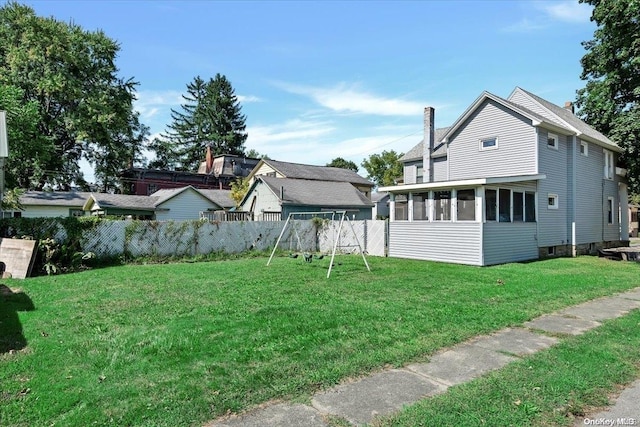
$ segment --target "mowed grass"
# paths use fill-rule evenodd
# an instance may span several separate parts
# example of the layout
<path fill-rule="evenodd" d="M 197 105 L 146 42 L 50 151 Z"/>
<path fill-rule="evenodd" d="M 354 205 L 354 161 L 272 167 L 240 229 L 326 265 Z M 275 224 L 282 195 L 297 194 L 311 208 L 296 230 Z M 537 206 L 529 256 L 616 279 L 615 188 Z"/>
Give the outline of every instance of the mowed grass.
<path fill-rule="evenodd" d="M 479 426 L 561 426 L 588 425 L 579 421 L 584 418 L 593 418 L 594 413 L 610 404 L 609 395 L 616 395 L 620 390 L 620 386 L 636 380 L 640 375 L 640 311 L 636 310 L 620 319 L 608 321 L 605 325 L 577 337 L 566 338 L 559 344 L 471 382 L 449 389 L 446 394 L 423 400 L 399 413 L 374 423 L 378 427 Z M 632 419 L 627 417 L 627 425 L 635 425 Z"/>
<path fill-rule="evenodd" d="M 431 353 L 474 336 L 521 323 L 539 315 L 600 296 L 640 286 L 640 265 L 585 257 L 482 268 L 386 258 L 368 258 L 372 271 L 368 272 L 359 256 L 340 256 L 330 278 L 326 280 L 327 258 L 308 264 L 299 259 L 275 258 L 268 268 L 263 258 L 197 263 L 120 266 L 74 274 L 4 282 L 14 289 L 18 287 L 32 300 L 35 310 L 10 313 L 18 307 L 0 299 L 0 308 L 19 325 L 28 345 L 20 351 L 0 353 L 0 425 L 61 425 L 70 426 L 103 425 L 167 426 L 198 425 L 227 413 L 241 411 L 271 399 L 304 400 L 318 390 L 386 366 L 400 366 L 410 361 L 426 360 Z"/>

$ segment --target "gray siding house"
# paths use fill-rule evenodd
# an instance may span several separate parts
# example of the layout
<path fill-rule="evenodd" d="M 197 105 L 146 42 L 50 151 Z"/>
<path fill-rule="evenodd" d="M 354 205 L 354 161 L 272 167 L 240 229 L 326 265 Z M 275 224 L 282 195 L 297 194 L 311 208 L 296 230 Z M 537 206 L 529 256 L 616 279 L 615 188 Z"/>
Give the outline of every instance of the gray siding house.
<path fill-rule="evenodd" d="M 434 109 L 425 108 L 424 139 L 403 156 L 404 175 L 402 184 L 378 189 L 390 193 L 389 256 L 479 265 L 487 265 L 534 259 L 549 256 L 591 253 L 600 248 L 628 244 L 628 213 L 625 171 L 615 166 L 621 150 L 617 145 L 576 117 L 570 104 L 560 107 L 518 87 L 506 100 L 487 92 L 482 93 L 451 127 L 434 129 Z"/>
<path fill-rule="evenodd" d="M 331 210 L 347 210 L 350 217 L 360 220 L 371 219 L 374 204 L 371 200 L 372 183 L 351 170 L 333 167 L 299 164 L 262 158 L 247 178 L 250 183 L 250 188 L 240 204 L 241 210 L 250 214 L 254 220 L 280 221 L 286 219 L 291 212 L 315 212 Z"/>

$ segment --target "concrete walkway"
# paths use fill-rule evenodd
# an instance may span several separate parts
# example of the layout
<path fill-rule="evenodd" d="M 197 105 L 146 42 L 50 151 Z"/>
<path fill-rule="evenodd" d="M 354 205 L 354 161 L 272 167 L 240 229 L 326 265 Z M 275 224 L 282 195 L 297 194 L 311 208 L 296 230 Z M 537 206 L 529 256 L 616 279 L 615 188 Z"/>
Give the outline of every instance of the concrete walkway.
<path fill-rule="evenodd" d="M 266 406 L 243 414 L 222 418 L 209 423 L 207 427 L 297 427 L 301 426 L 320 427 L 330 426 L 325 420 L 329 417 L 346 420 L 349 424 L 358 426 L 372 422 L 375 417 L 388 415 L 425 398 L 445 392 L 451 386 L 469 381 L 486 373 L 500 368 L 513 361 L 556 344 L 560 340 L 544 333 L 578 335 L 601 325 L 602 321 L 619 317 L 640 306 L 640 287 L 630 291 L 610 297 L 600 298 L 547 315 L 542 316 L 524 324 L 522 328 L 508 328 L 487 336 L 481 336 L 434 354 L 429 362 L 409 365 L 402 369 L 390 369 L 317 393 L 312 397 L 311 405 L 280 403 Z M 607 411 L 576 422 L 576 425 L 617 425 L 613 424 L 594 424 L 598 419 L 618 421 L 622 419 L 633 419 L 635 423 L 626 425 L 640 425 L 640 380 L 621 394 L 614 406 Z"/>

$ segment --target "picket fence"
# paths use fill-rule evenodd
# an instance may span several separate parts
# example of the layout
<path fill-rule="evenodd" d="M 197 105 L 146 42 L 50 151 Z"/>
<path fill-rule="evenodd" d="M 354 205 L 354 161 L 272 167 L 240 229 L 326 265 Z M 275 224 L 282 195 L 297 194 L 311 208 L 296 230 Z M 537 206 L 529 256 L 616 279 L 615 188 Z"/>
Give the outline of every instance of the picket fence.
<path fill-rule="evenodd" d="M 81 245 L 84 252 L 92 252 L 99 256 L 118 256 L 124 254 L 134 257 L 161 256 L 207 255 L 214 252 L 239 253 L 253 250 L 264 251 L 273 248 L 285 224 L 285 221 L 245 221 L 223 222 L 195 221 L 104 221 L 83 233 Z M 331 253 L 335 244 L 339 253 L 358 253 L 358 243 L 367 255 L 386 256 L 386 222 L 379 220 L 351 221 L 352 227 L 347 223 L 343 224 L 342 230 L 338 233 L 338 221 L 329 221 L 318 226 L 310 220 L 293 220 L 286 228 L 278 248 L 289 251 L 296 252 L 306 251 L 310 252 Z M 58 234 L 57 239 L 63 240 L 64 236 Z"/>

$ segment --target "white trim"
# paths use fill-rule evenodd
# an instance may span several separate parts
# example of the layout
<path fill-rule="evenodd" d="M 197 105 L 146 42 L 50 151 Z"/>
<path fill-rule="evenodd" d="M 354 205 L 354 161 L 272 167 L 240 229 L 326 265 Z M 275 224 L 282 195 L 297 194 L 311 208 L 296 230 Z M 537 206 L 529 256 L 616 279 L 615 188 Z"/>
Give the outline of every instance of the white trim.
<path fill-rule="evenodd" d="M 558 150 L 559 148 L 559 142 L 558 135 L 554 133 L 548 132 L 547 135 L 547 147 L 551 149 Z M 549 139 L 553 139 L 554 143 L 553 144 L 549 144 Z"/>
<path fill-rule="evenodd" d="M 615 213 L 615 198 L 611 196 L 607 197 L 607 225 L 614 225 L 616 216 Z M 611 213 L 611 221 L 609 221 L 609 210 Z"/>
<path fill-rule="evenodd" d="M 558 194 L 552 193 L 548 193 L 547 200 L 547 205 L 548 209 L 552 209 L 557 210 L 559 207 L 559 198 Z M 553 198 L 554 202 L 553 204 L 549 204 L 549 200 Z"/>
<path fill-rule="evenodd" d="M 493 137 L 479 138 L 479 151 L 487 151 L 494 150 L 498 149 L 499 143 L 499 138 L 496 136 Z M 484 147 L 484 142 L 494 141 L 494 144 L 489 146 Z"/>
<path fill-rule="evenodd" d="M 586 157 L 588 157 L 588 151 L 589 145 L 588 147 L 588 142 L 580 140 L 580 155 Z M 584 147 L 584 151 L 583 149 Z"/>
<path fill-rule="evenodd" d="M 608 180 L 613 180 L 615 173 L 614 156 L 612 151 L 603 148 L 604 162 L 604 178 Z"/>
<path fill-rule="evenodd" d="M 465 180 L 445 181 L 431 183 L 413 184 L 379 187 L 377 191 L 384 192 L 390 192 L 407 193 L 415 190 L 432 189 L 445 189 L 457 187 L 463 187 L 468 186 L 473 187 L 482 185 L 486 185 L 506 183 L 513 183 L 527 181 L 535 181 L 547 178 L 545 174 L 534 174 L 532 175 L 525 175 L 498 177 L 491 177 Z"/>

